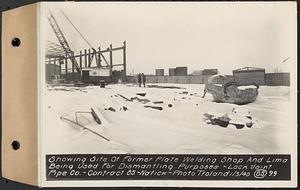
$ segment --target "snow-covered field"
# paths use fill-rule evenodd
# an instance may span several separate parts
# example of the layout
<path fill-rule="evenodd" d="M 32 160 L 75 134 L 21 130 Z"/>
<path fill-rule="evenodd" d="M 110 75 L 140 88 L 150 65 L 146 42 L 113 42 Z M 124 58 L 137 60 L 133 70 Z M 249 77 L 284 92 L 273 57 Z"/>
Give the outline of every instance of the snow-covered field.
<path fill-rule="evenodd" d="M 208 93 L 205 98 L 201 98 L 205 85 L 195 84 L 160 84 L 158 85 L 177 86 L 186 89 L 150 88 L 138 87 L 134 85 L 114 84 L 100 89 L 98 85 L 78 88 L 74 87 L 49 87 L 45 95 L 45 122 L 42 129 L 42 145 L 45 153 L 196 153 L 200 154 L 211 153 L 289 153 L 292 142 L 291 134 L 293 126 L 291 125 L 289 108 L 290 100 L 290 87 L 280 87 L 260 86 L 258 97 L 254 103 L 240 106 L 232 104 L 212 102 L 212 96 Z M 215 125 L 205 124 L 203 113 L 216 112 L 222 114 L 231 112 L 233 108 L 241 108 L 249 109 L 256 123 L 250 128 L 237 129 L 232 126 L 225 128 Z M 61 116 L 75 120 L 75 111 L 90 111 L 90 107 L 95 110 L 102 122 L 101 126 L 95 122 L 90 114 L 79 114 L 79 123 L 112 140 L 108 142 L 87 130 L 81 129 L 67 121 L 61 120 Z M 127 101 L 118 94 L 127 98 L 138 97 L 152 101 L 145 104 L 136 100 Z M 147 105 L 162 106 L 162 111 L 143 107 Z M 135 94 L 141 92 L 147 93 L 144 97 Z M 163 101 L 163 104 L 153 104 L 154 101 Z M 115 112 L 106 109 L 110 107 L 114 108 Z M 187 90 L 188 94 L 182 93 Z M 124 110 L 123 106 L 129 109 Z M 172 107 L 167 106 L 172 103 Z"/>

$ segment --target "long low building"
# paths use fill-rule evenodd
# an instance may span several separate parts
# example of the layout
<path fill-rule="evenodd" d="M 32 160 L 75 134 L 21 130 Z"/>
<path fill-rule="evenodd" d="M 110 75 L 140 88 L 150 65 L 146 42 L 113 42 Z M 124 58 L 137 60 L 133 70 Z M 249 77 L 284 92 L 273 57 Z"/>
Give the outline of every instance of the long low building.
<path fill-rule="evenodd" d="M 238 84 L 247 85 L 255 84 L 260 85 L 264 85 L 265 83 L 265 69 L 261 68 L 249 67 L 246 67 L 234 70 L 233 71 L 233 75 L 234 81 L 240 83 Z"/>
<path fill-rule="evenodd" d="M 265 77 L 266 85 L 275 86 L 290 86 L 290 73 L 286 72 L 284 73 L 266 73 Z"/>
<path fill-rule="evenodd" d="M 187 76 L 187 67 L 177 67 L 175 68 L 169 68 L 169 76 Z"/>

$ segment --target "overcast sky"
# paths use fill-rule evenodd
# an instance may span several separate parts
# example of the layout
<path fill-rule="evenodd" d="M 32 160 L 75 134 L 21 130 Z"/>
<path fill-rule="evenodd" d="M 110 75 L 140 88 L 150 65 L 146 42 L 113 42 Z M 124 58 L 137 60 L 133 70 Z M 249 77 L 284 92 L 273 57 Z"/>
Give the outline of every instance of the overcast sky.
<path fill-rule="evenodd" d="M 166 74 L 169 67 L 188 66 L 188 73 L 207 68 L 217 68 L 222 74 L 232 74 L 233 69 L 249 66 L 265 68 L 267 72 L 272 72 L 276 69 L 283 71 L 288 71 L 296 61 L 296 3 L 287 2 L 282 3 L 168 3 L 72 3 L 45 3 L 45 14 L 47 14 L 46 9 L 51 9 L 73 49 L 77 51 L 89 47 L 58 10 L 59 7 L 71 19 L 73 23 L 95 48 L 99 46 L 107 48 L 111 42 L 115 46 L 121 46 L 123 41 L 127 41 L 127 68 L 128 74 L 132 72 L 136 73 L 143 72 L 149 74 L 154 74 L 156 68 L 164 68 Z M 56 38 L 48 23 L 45 25 L 47 32 L 46 39 L 58 43 Z M 118 54 L 115 58 L 116 62 L 120 62 L 121 58 Z M 286 62 L 282 63 L 287 57 L 290 57 Z"/>

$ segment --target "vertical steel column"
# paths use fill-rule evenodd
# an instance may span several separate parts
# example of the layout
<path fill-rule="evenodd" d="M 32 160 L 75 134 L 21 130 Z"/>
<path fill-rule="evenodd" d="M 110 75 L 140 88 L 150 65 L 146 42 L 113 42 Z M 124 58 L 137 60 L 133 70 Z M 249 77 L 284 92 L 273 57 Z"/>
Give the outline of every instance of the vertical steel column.
<path fill-rule="evenodd" d="M 124 41 L 123 44 L 123 81 L 126 82 L 127 81 L 126 74 L 126 41 Z"/>
<path fill-rule="evenodd" d="M 80 69 L 82 69 L 82 51 L 80 51 L 79 59 Z"/>
<path fill-rule="evenodd" d="M 109 48 L 110 58 L 110 76 L 112 76 L 113 62 L 113 54 L 112 49 L 112 45 L 111 43 L 109 47 L 111 48 Z"/>
<path fill-rule="evenodd" d="M 97 66 L 101 67 L 101 49 L 100 45 L 98 49 L 99 51 L 98 55 L 99 65 Z"/>
<path fill-rule="evenodd" d="M 62 78 L 62 74 L 61 70 L 62 70 L 61 66 L 63 63 L 63 62 L 60 58 L 59 61 L 59 72 L 60 80 Z"/>
<path fill-rule="evenodd" d="M 88 65 L 91 65 L 91 50 L 89 48 L 88 53 Z"/>
<path fill-rule="evenodd" d="M 72 58 L 71 56 L 72 64 L 72 80 L 75 81 L 75 77 L 74 66 L 74 61 L 75 57 L 74 59 L 74 53 L 72 53 Z"/>
<path fill-rule="evenodd" d="M 85 69 L 87 66 L 87 50 L 85 48 L 84 52 L 85 62 Z"/>
<path fill-rule="evenodd" d="M 68 64 L 67 66 L 68 60 L 66 59 L 68 59 L 67 55 L 68 56 L 66 53 L 65 62 L 65 78 L 68 82 L 68 75 L 67 77 L 68 73 Z"/>

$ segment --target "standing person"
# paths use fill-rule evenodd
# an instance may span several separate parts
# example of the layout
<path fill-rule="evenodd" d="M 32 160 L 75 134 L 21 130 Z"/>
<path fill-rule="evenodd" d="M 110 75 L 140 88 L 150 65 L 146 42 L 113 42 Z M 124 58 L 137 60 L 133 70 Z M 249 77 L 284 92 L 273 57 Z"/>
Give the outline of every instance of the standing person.
<path fill-rule="evenodd" d="M 144 73 L 141 74 L 142 78 L 143 85 L 145 88 L 146 79 L 146 75 L 145 77 Z"/>
<path fill-rule="evenodd" d="M 142 77 L 140 72 L 138 75 L 138 81 L 139 87 L 141 87 Z"/>

